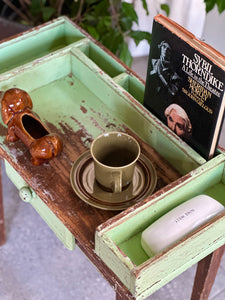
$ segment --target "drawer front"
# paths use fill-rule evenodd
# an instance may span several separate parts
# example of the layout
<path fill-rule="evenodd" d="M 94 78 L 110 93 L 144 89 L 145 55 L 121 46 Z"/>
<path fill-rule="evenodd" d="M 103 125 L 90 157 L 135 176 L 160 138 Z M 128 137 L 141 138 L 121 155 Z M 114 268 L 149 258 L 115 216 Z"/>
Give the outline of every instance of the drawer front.
<path fill-rule="evenodd" d="M 10 164 L 6 160 L 5 162 L 6 174 L 15 185 L 18 188 L 20 197 L 24 201 L 30 203 L 37 212 L 52 230 L 64 245 L 64 246 L 70 250 L 73 250 L 75 247 L 75 239 L 73 235 L 56 216 L 48 207 L 35 193 L 27 184 Z"/>
<path fill-rule="evenodd" d="M 183 203 L 196 196 L 204 194 L 213 198 L 219 202 L 225 207 L 225 156 L 220 154 L 186 176 L 181 178 L 172 184 L 150 196 L 148 202 L 129 208 L 114 219 L 110 219 L 106 222 L 101 224 L 96 230 L 95 243 L 95 249 L 96 253 L 102 260 L 117 276 L 135 297 L 135 299 L 143 299 L 153 293 L 158 289 L 196 263 L 220 247 L 225 244 L 225 209 L 214 217 L 207 220 L 194 229 L 179 238 L 172 244 L 163 250 L 149 256 L 145 252 L 141 244 L 141 235 L 143 231 L 166 214 Z M 171 232 L 171 226 L 164 228 L 164 237 L 166 240 L 168 236 L 167 232 Z M 203 200 L 202 207 L 207 204 Z M 184 214 L 180 214 L 183 220 Z"/>

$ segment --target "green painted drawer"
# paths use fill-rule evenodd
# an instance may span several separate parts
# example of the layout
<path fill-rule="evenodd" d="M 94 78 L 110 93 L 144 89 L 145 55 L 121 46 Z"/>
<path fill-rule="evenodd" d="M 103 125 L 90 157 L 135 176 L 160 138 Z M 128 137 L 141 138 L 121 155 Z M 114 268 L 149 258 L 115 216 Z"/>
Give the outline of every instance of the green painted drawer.
<path fill-rule="evenodd" d="M 154 116 L 142 106 L 144 94 L 144 82 L 121 63 L 82 32 L 67 19 L 63 17 L 0 44 L 0 67 L 2 73 L 0 77 L 0 90 L 6 90 L 12 87 L 16 87 L 26 90 L 31 96 L 34 106 L 34 110 L 53 132 L 57 132 L 64 140 L 66 149 L 59 158 L 53 159 L 50 166 L 44 165 L 37 179 L 38 169 L 29 165 L 29 154 L 23 145 L 19 142 L 13 145 L 5 142 L 6 126 L 0 121 L 0 141 L 1 149 L 10 163 L 6 162 L 7 174 L 20 191 L 22 198 L 29 196 L 31 204 L 68 248 L 73 249 L 75 244 L 74 237 L 52 211 L 49 207 L 54 208 L 55 214 L 59 204 L 64 203 L 63 214 L 68 228 L 73 228 L 79 246 L 79 224 L 86 221 L 78 219 L 76 209 L 82 209 L 95 216 L 92 209 L 76 198 L 69 183 L 69 171 L 77 157 L 88 149 L 92 139 L 103 132 L 115 130 L 131 131 L 142 140 L 142 144 L 149 146 L 184 177 L 172 183 L 143 201 L 104 223 L 97 229 L 95 251 L 100 257 L 138 299 L 147 296 L 193 264 L 224 243 L 224 215 L 220 216 L 160 255 L 150 258 L 145 255 L 140 247 L 140 233 L 152 222 L 172 208 L 197 194 L 206 190 L 220 201 L 219 191 L 224 192 L 224 155 L 217 153 L 217 157 L 208 162 L 181 140 Z M 33 191 L 38 185 L 43 188 L 44 181 L 40 174 L 50 174 L 51 170 L 60 171 L 62 168 L 68 176 L 64 180 L 66 191 L 65 199 L 58 199 L 54 189 L 54 185 L 46 187 L 50 195 L 43 194 L 41 200 Z M 16 167 L 19 162 L 21 174 L 32 174 L 35 182 L 28 175 L 26 180 L 31 187 L 27 184 L 11 165 Z M 92 233 L 88 238 L 94 238 L 95 225 Z M 15 56 L 15 51 L 19 51 L 19 55 Z M 24 164 L 27 170 L 23 173 Z M 90 244 L 95 248 L 92 239 Z"/>
<path fill-rule="evenodd" d="M 204 193 L 216 199 L 225 206 L 225 157 L 222 153 L 202 166 L 196 169 L 172 184 L 168 187 L 157 192 L 152 196 L 143 204 L 138 204 L 122 213 L 116 219 L 112 219 L 97 228 L 96 235 L 95 250 L 100 257 L 115 273 L 138 300 L 148 296 L 178 275 L 225 243 L 225 212 L 221 213 L 206 224 L 203 225 L 188 235 L 166 250 L 150 258 L 146 255 L 141 246 L 141 234 L 143 230 L 160 217 L 178 205 L 193 197 Z"/>
<path fill-rule="evenodd" d="M 19 194 L 22 200 L 31 204 L 32 206 L 47 224 L 52 230 L 64 245 L 64 246 L 70 250 L 73 250 L 75 247 L 75 238 L 71 233 L 58 218 L 44 203 L 27 184 L 10 164 L 5 160 L 5 167 L 7 175 L 19 190 Z"/>
<path fill-rule="evenodd" d="M 26 90 L 31 96 L 34 106 L 33 110 L 39 115 L 41 119 L 52 127 L 57 127 L 64 134 L 70 134 L 62 124 L 66 124 L 75 132 L 85 129 L 87 134 L 92 138 L 103 132 L 108 130 L 123 130 L 128 127 L 153 148 L 175 168 L 183 175 L 204 163 L 206 161 L 189 146 L 178 138 L 173 132 L 168 131 L 168 128 L 142 106 L 134 97 L 134 89 L 129 87 L 131 82 L 136 84 L 139 99 L 144 90 L 143 88 L 144 84 L 140 81 L 135 76 L 126 74 L 116 60 L 113 67 L 116 71 L 116 77 L 112 77 L 101 69 L 97 63 L 101 60 L 100 55 L 105 61 L 105 65 L 113 63 L 107 58 L 107 54 L 99 48 L 98 61 L 92 61 L 80 48 L 82 41 L 78 45 L 74 45 L 65 49 L 57 51 L 51 55 L 29 63 L 21 67 L 0 75 L 0 90 L 5 90 L 14 86 Z M 3 148 L 10 153 L 10 151 L 4 143 L 5 136 L 0 136 L 0 142 Z M 126 80 L 121 82 L 120 78 L 125 76 Z M 88 143 L 84 146 L 89 147 Z M 119 76 L 117 72 L 121 72 Z M 66 97 L 66 101 L 62 100 Z M 86 46 L 86 39 L 84 43 Z"/>
<path fill-rule="evenodd" d="M 48 56 L 60 49 L 65 49 L 69 46 L 82 40 L 85 39 L 85 35 L 78 30 L 74 24 L 68 18 L 64 17 L 60 17 L 43 25 L 33 28 L 28 31 L 24 33 L 18 34 L 15 38 L 4 41 L 0 43 L 0 73 L 3 73 L 20 66 L 25 64 L 29 62 L 47 55 Z"/>

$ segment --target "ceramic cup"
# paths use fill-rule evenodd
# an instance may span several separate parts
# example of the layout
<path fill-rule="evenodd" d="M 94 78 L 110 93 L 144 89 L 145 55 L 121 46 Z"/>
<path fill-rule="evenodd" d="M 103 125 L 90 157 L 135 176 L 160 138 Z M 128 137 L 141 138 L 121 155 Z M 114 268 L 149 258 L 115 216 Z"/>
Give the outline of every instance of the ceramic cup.
<path fill-rule="evenodd" d="M 130 184 L 132 180 L 134 172 L 135 164 L 138 159 L 140 155 L 140 147 L 138 143 L 134 138 L 127 134 L 120 132 L 109 132 L 103 134 L 98 137 L 92 142 L 90 151 L 94 162 L 95 174 L 95 178 L 102 188 L 107 190 L 111 192 L 118 193 L 124 188 Z"/>

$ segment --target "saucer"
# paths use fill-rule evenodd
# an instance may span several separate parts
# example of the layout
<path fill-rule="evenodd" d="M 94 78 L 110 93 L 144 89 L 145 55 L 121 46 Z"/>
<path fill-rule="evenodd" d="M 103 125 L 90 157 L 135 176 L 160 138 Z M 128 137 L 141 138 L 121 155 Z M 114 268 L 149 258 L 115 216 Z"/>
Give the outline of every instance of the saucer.
<path fill-rule="evenodd" d="M 110 210 L 122 210 L 127 208 L 133 205 L 139 201 L 145 198 L 153 192 L 155 188 L 157 181 L 157 175 L 155 169 L 149 159 L 145 155 L 141 154 L 136 164 L 134 171 L 133 179 L 129 186 L 125 189 L 119 193 L 114 193 L 107 191 L 103 190 L 98 184 L 95 179 L 94 168 L 94 163 L 90 151 L 87 151 L 81 155 L 74 164 L 71 170 L 70 179 L 72 187 L 80 199 L 93 206 L 101 209 Z"/>

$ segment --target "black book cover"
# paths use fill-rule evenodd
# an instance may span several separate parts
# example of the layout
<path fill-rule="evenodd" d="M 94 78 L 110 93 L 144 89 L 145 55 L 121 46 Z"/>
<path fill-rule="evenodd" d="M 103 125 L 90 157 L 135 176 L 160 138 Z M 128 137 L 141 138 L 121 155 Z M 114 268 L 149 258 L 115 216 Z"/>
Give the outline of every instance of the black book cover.
<path fill-rule="evenodd" d="M 225 71 L 215 63 L 205 51 L 205 49 L 199 51 L 199 47 L 195 47 L 175 31 L 170 30 L 155 19 L 153 24 L 152 39 L 150 50 L 146 82 L 144 101 L 144 106 L 152 112 L 157 117 L 186 142 L 202 156 L 207 160 L 213 156 L 216 148 L 222 123 L 224 111 L 224 93 Z"/>

